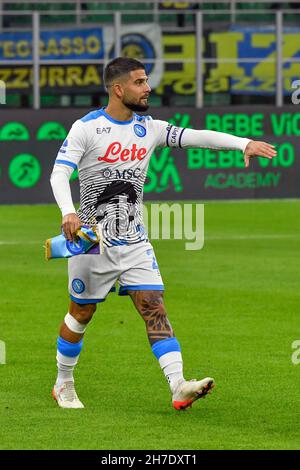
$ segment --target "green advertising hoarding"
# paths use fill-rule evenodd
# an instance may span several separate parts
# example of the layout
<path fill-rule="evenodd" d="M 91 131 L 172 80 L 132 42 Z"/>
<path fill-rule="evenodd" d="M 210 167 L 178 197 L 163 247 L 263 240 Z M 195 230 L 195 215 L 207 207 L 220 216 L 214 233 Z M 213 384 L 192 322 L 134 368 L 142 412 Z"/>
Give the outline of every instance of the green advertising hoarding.
<path fill-rule="evenodd" d="M 272 107 L 239 107 L 236 112 L 232 112 L 232 108 L 210 108 L 206 110 L 187 109 L 153 108 L 152 117 L 162 119 L 179 126 L 197 129 L 208 129 L 266 141 L 276 145 L 278 156 L 271 161 L 263 158 L 252 160 L 249 170 L 244 168 L 242 151 L 217 151 L 205 148 L 189 149 L 157 148 L 151 158 L 144 190 L 146 200 L 198 199 L 267 198 L 292 198 L 300 196 L 300 154 L 299 147 L 300 125 L 300 111 L 296 105 L 279 109 Z M 73 110 L 60 109 L 39 111 L 27 110 L 20 113 L 9 109 L 0 118 L 0 144 L 1 148 L 0 171 L 0 203 L 39 203 L 54 202 L 49 180 L 56 155 L 73 122 L 91 110 Z M 73 173 L 71 185 L 74 199 L 79 200 L 77 172 Z"/>

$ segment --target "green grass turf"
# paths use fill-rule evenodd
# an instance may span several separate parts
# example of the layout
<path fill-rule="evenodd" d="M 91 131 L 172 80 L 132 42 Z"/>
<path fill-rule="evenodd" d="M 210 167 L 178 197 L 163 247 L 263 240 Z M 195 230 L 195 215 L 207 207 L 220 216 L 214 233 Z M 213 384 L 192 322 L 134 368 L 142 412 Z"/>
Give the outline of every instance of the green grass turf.
<path fill-rule="evenodd" d="M 155 241 L 154 246 L 166 287 L 165 301 L 170 320 L 182 347 L 186 378 L 213 376 L 217 385 L 211 396 L 194 404 L 193 408 L 185 412 L 177 412 L 171 406 L 169 390 L 146 339 L 143 322 L 134 309 L 129 299 L 112 294 L 99 308 L 86 333 L 83 352 L 75 374 L 78 394 L 87 407 L 83 410 L 61 410 L 49 395 L 56 375 L 55 351 L 58 328 L 68 308 L 66 260 L 44 261 L 43 240 L 59 232 L 60 218 L 57 206 L 1 206 L 0 213 L 2 222 L 1 241 L 20 241 L 18 245 L 0 244 L 1 274 L 0 319 L 0 339 L 7 343 L 7 365 L 0 365 L 0 449 L 300 449 L 299 415 L 300 411 L 300 366 L 291 364 L 292 342 L 300 337 L 299 249 L 300 233 L 300 206 L 298 201 L 264 201 L 260 202 L 213 202 L 205 204 L 205 223 L 206 243 L 202 251 L 185 251 L 183 241 Z M 34 241 L 29 245 L 21 240 Z"/>

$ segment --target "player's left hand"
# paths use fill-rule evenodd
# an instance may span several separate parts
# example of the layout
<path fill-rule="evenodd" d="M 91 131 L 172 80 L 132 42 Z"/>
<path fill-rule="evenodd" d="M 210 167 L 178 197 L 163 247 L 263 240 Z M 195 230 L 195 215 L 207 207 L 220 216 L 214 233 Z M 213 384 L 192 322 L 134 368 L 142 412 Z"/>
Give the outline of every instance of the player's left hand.
<path fill-rule="evenodd" d="M 274 146 L 270 144 L 264 142 L 258 141 L 250 141 L 246 147 L 245 151 L 244 152 L 244 157 L 245 167 L 248 168 L 249 166 L 249 161 L 251 157 L 257 157 L 259 156 L 271 159 L 277 155 L 277 153 Z"/>

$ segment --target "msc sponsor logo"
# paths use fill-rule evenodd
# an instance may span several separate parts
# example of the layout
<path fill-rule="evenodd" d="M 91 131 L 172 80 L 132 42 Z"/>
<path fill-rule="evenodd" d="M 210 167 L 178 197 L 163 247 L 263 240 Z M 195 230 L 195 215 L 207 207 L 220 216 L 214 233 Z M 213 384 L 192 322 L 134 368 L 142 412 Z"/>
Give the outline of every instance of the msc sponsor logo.
<path fill-rule="evenodd" d="M 108 179 L 112 177 L 113 177 L 113 171 L 111 169 L 107 168 L 103 170 L 102 169 L 101 173 L 104 178 Z"/>
<path fill-rule="evenodd" d="M 96 128 L 96 132 L 97 134 L 101 134 L 106 133 L 104 134 L 109 134 L 111 130 L 111 127 L 106 127 L 102 128 Z"/>
<path fill-rule="evenodd" d="M 138 179 L 141 175 L 142 173 L 142 169 L 138 168 L 134 169 L 126 169 L 122 171 L 118 170 L 119 169 L 113 170 L 109 168 L 105 168 L 105 169 L 101 171 L 102 176 L 107 179 L 117 179 L 128 180 L 134 178 Z"/>
<path fill-rule="evenodd" d="M 135 124 L 134 126 L 134 130 L 135 134 L 139 137 L 144 137 L 146 134 L 146 129 L 142 126 L 139 124 Z"/>
<path fill-rule="evenodd" d="M 144 147 L 138 148 L 136 144 L 134 144 L 129 148 L 123 148 L 120 142 L 114 142 L 109 145 L 106 151 L 105 155 L 98 157 L 98 161 L 104 161 L 107 163 L 115 163 L 118 161 L 122 161 L 122 162 L 139 160 L 140 161 L 144 159 L 148 150 Z"/>

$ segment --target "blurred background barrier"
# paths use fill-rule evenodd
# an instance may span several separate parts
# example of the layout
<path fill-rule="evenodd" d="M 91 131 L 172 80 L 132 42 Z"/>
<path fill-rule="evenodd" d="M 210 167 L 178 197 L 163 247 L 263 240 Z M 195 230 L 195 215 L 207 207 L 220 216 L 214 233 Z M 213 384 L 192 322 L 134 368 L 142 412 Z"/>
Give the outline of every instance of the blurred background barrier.
<path fill-rule="evenodd" d="M 153 117 L 166 120 L 180 126 L 221 131 L 270 142 L 277 146 L 278 157 L 272 161 L 261 158 L 252 161 L 250 169 L 244 170 L 242 151 L 226 151 L 216 152 L 209 149 L 179 149 L 169 148 L 157 149 L 151 159 L 144 192 L 146 200 L 253 198 L 292 198 L 300 196 L 300 162 L 297 154 L 299 147 L 300 125 L 300 114 L 295 106 L 278 108 L 268 106 L 225 108 L 198 110 L 194 108 L 154 108 L 150 112 Z M 54 201 L 49 182 L 50 176 L 56 155 L 73 122 L 86 114 L 90 110 L 77 110 L 55 109 L 38 111 L 24 110 L 19 115 L 13 110 L 7 110 L 0 120 L 0 141 L 2 157 L 0 163 L 0 203 L 45 203 Z M 72 177 L 72 189 L 75 201 L 79 199 L 77 174 L 76 170 Z M 130 179 L 130 174 L 120 174 L 120 179 Z"/>
<path fill-rule="evenodd" d="M 276 1 L 255 2 L 235 1 L 216 1 L 163 2 L 156 0 L 142 2 L 69 1 L 0 2 L 0 79 L 6 84 L 7 92 L 6 107 L 13 107 L 86 107 L 103 105 L 107 101 L 102 79 L 103 66 L 112 58 L 120 55 L 138 58 L 146 64 L 153 90 L 151 101 L 152 106 L 205 106 L 247 104 L 289 104 L 293 81 L 300 78 L 300 2 Z"/>
<path fill-rule="evenodd" d="M 213 1 L 165 2 L 154 0 L 147 2 L 118 2 L 67 0 L 21 2 L 0 1 L 0 203 L 38 203 L 54 202 L 49 183 L 49 178 L 56 154 L 74 120 L 107 103 L 107 96 L 102 77 L 104 65 L 115 56 L 135 57 L 145 63 L 152 89 L 149 113 L 154 117 L 169 120 L 181 126 L 212 129 L 270 142 L 277 145 L 278 157 L 271 162 L 262 159 L 252 162 L 250 170 L 244 171 L 241 152 L 214 152 L 208 149 L 192 149 L 188 150 L 158 149 L 151 158 L 145 190 L 145 199 L 202 199 L 299 197 L 298 141 L 300 130 L 298 106 L 300 102 L 300 2 L 267 1 L 263 2 L 227 1 Z M 76 171 L 72 178 L 73 197 L 78 201 L 78 180 Z"/>

